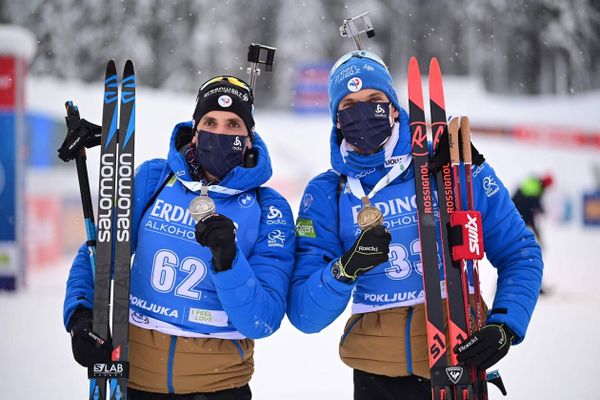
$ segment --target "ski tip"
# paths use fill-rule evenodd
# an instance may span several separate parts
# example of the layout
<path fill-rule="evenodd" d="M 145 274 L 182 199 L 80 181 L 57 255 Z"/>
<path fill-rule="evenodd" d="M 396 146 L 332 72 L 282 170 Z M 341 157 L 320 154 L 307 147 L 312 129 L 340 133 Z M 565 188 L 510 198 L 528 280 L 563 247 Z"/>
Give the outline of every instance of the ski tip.
<path fill-rule="evenodd" d="M 430 101 L 434 102 L 443 109 L 445 109 L 444 93 L 443 88 L 443 83 L 442 79 L 441 70 L 437 58 L 433 57 L 431 60 L 429 70 L 429 81 Z"/>
<path fill-rule="evenodd" d="M 117 79 L 116 65 L 114 60 L 110 59 L 107 63 L 105 77 L 105 86 L 108 87 L 112 88 L 116 88 L 117 82 L 118 77 Z"/>
<path fill-rule="evenodd" d="M 116 64 L 114 59 L 109 59 L 107 63 L 107 68 L 106 66 L 107 74 L 110 70 L 112 74 L 113 70 L 115 75 L 116 73 Z"/>
<path fill-rule="evenodd" d="M 125 64 L 124 71 L 124 75 L 133 75 L 134 71 L 134 68 L 132 60 L 127 60 Z"/>
<path fill-rule="evenodd" d="M 409 67 L 408 65 L 409 71 L 409 75 L 411 71 L 418 73 L 420 76 L 419 66 L 418 62 L 415 56 L 411 56 L 409 60 Z"/>
<path fill-rule="evenodd" d="M 417 59 L 414 56 L 409 59 L 408 74 L 408 81 L 409 101 L 412 102 L 420 108 L 423 109 L 423 97 L 422 92 L 421 79 L 419 67 Z"/>

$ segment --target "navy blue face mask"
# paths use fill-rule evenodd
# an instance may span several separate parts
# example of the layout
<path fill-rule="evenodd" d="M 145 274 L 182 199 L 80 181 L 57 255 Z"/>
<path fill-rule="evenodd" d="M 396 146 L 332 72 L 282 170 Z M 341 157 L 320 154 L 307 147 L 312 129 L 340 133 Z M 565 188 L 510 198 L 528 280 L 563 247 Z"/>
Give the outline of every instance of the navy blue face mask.
<path fill-rule="evenodd" d="M 370 154 L 378 150 L 381 146 L 391 135 L 391 129 L 389 116 L 390 102 L 367 103 L 369 102 L 359 102 L 352 106 L 338 111 L 338 117 L 340 124 L 342 135 L 347 142 L 362 152 Z"/>
<path fill-rule="evenodd" d="M 236 167 L 242 165 L 245 139 L 243 136 L 216 134 L 200 130 L 198 134 L 198 142 L 196 148 L 196 156 L 200 164 L 206 172 L 220 179 Z"/>

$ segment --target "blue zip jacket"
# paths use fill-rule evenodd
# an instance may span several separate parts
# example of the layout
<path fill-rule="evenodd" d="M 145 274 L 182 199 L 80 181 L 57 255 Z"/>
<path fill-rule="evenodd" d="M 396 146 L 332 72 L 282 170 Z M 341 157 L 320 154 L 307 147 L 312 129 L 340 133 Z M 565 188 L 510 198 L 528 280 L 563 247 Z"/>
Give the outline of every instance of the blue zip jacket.
<path fill-rule="evenodd" d="M 189 201 L 198 194 L 188 190 L 177 177 L 191 182 L 186 159 L 175 147 L 175 139 L 183 130 L 191 128 L 191 122 L 177 124 L 172 134 L 168 159 L 155 159 L 144 162 L 135 174 L 132 233 L 132 249 L 135 253 L 131 276 L 131 319 L 134 323 L 148 320 L 163 327 L 162 331 L 182 336 L 198 334 L 219 337 L 238 337 L 259 338 L 268 336 L 278 329 L 285 312 L 289 283 L 293 266 L 295 241 L 292 212 L 286 200 L 274 190 L 260 186 L 268 180 L 272 174 L 270 160 L 265 144 L 258 135 L 254 135 L 253 146 L 259 153 L 257 165 L 253 168 L 236 167 L 220 182 L 220 186 L 240 191 L 234 195 L 208 192 L 220 211 L 237 223 L 237 254 L 231 269 L 218 273 L 213 270 L 211 252 L 194 241 L 194 222 L 186 211 Z M 94 285 L 87 248 L 84 244 L 80 249 L 70 270 L 64 305 L 64 323 L 66 328 L 75 309 L 80 306 L 92 309 Z M 150 200 L 170 174 L 174 174 L 150 207 L 144 210 Z"/>
<path fill-rule="evenodd" d="M 305 190 L 296 223 L 297 241 L 296 265 L 292 279 L 287 314 L 292 323 L 299 329 L 308 333 L 319 332 L 339 316 L 353 296 L 353 314 L 394 307 L 409 306 L 423 302 L 423 289 L 415 198 L 415 185 L 412 166 L 372 198 L 371 202 L 383 212 L 385 225 L 392 235 L 389 261 L 376 267 L 350 284 L 337 281 L 331 274 L 331 267 L 353 244 L 360 231 L 356 223 L 356 215 L 361 206 L 360 201 L 345 187 L 339 192 L 340 174 L 354 174 L 345 163 L 338 144 L 335 126 L 330 134 L 332 169 L 311 180 Z M 485 251 L 488 259 L 497 269 L 498 276 L 497 289 L 486 323 L 505 323 L 517 336 L 513 344 L 523 340 L 539 294 L 543 266 L 540 248 L 530 230 L 526 228 L 506 189 L 487 162 L 473 169 L 473 186 L 476 209 L 482 213 Z M 410 153 L 410 132 L 407 113 L 401 109 L 399 120 L 399 136 L 393 152 L 394 156 Z M 369 170 L 359 176 L 366 194 L 389 169 L 383 165 L 376 169 L 377 179 L 370 178 Z M 386 159 L 386 164 L 393 165 L 393 160 Z M 440 268 L 440 279 L 443 279 L 443 268 Z"/>

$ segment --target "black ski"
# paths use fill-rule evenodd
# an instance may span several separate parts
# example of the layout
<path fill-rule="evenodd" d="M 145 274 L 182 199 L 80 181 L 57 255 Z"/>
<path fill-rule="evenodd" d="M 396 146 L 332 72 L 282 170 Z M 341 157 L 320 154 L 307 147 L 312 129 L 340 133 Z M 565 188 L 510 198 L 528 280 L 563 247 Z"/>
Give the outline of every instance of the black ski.
<path fill-rule="evenodd" d="M 132 211 L 133 191 L 134 155 L 135 123 L 135 78 L 133 64 L 129 59 L 125 65 L 121 87 L 121 96 L 120 115 L 118 135 L 118 159 L 115 213 L 114 261 L 113 314 L 112 330 L 113 346 L 112 360 L 116 378 L 112 378 L 110 382 L 110 400 L 127 400 L 128 364 L 128 327 L 129 309 Z"/>
<path fill-rule="evenodd" d="M 117 163 L 117 129 L 118 111 L 117 107 L 118 93 L 118 86 L 115 62 L 111 60 L 107 63 L 104 85 L 104 101 L 102 122 L 98 214 L 96 256 L 96 266 L 94 282 L 93 321 L 93 331 L 106 340 L 109 336 L 109 321 L 111 290 L 112 249 L 114 214 L 115 182 Z M 107 366 L 103 364 L 96 364 L 87 371 L 90 378 L 90 399 L 97 400 L 106 400 L 106 377 L 102 375 Z"/>

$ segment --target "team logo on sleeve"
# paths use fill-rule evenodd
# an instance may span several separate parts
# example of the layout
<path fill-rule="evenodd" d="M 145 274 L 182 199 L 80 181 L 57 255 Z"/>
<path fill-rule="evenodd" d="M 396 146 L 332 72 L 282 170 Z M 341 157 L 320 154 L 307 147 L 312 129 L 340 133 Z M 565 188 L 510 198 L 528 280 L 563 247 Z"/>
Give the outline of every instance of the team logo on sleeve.
<path fill-rule="evenodd" d="M 316 233 L 313 222 L 311 219 L 302 218 L 298 218 L 296 226 L 296 236 L 301 237 L 316 238 Z"/>
<path fill-rule="evenodd" d="M 305 194 L 302 200 L 302 210 L 303 212 L 307 212 L 311 206 L 313 202 L 314 198 L 313 198 L 312 194 L 308 193 L 306 194 Z"/>
<path fill-rule="evenodd" d="M 272 231 L 266 236 L 268 237 L 268 241 L 267 245 L 270 247 L 284 247 L 285 241 L 285 233 L 282 231 L 277 229 Z"/>
<path fill-rule="evenodd" d="M 492 196 L 497 193 L 499 189 L 498 185 L 491 176 L 486 176 L 483 180 L 482 184 L 488 198 Z"/>
<path fill-rule="evenodd" d="M 484 169 L 484 164 L 476 166 L 473 170 L 472 173 L 473 178 L 474 178 L 479 175 L 479 173 L 483 171 Z"/>
<path fill-rule="evenodd" d="M 274 206 L 269 206 L 269 211 L 267 217 L 267 224 L 272 225 L 286 225 L 287 221 L 283 218 L 283 213 L 279 209 Z"/>
<path fill-rule="evenodd" d="M 269 206 L 269 212 L 267 218 L 272 220 L 273 219 L 278 219 L 283 217 L 283 215 L 281 211 L 274 206 Z"/>

